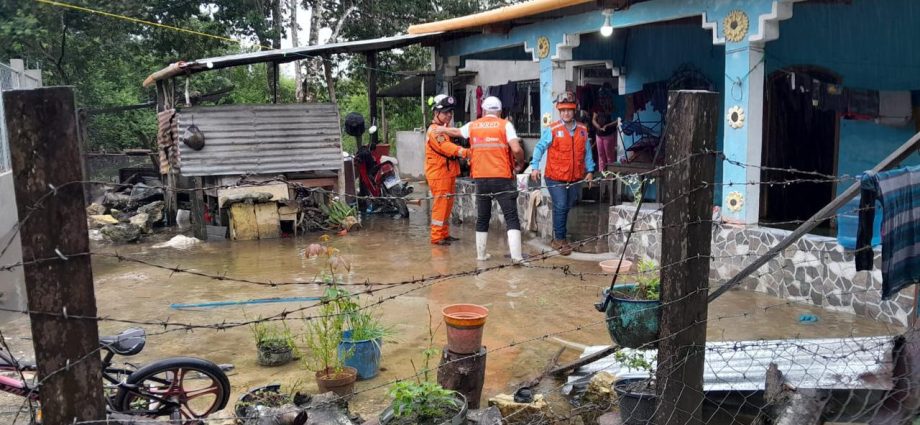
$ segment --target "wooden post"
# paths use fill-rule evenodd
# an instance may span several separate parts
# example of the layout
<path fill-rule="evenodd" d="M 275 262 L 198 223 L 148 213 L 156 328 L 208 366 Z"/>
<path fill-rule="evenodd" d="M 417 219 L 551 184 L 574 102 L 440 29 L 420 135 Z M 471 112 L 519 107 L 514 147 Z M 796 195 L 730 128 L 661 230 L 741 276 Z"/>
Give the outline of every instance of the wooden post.
<path fill-rule="evenodd" d="M 444 388 L 457 391 L 465 396 L 470 409 L 479 409 L 485 375 L 486 361 L 486 350 L 484 346 L 477 354 L 459 354 L 451 352 L 445 346 L 442 350 L 442 354 L 437 379 L 438 383 Z"/>
<path fill-rule="evenodd" d="M 279 62 L 272 62 L 270 66 L 272 66 L 273 79 L 272 82 L 272 103 L 277 104 L 278 102 L 278 95 L 280 75 L 279 70 L 280 72 Z"/>
<path fill-rule="evenodd" d="M 207 240 L 207 235 L 206 224 L 204 220 L 205 204 L 202 181 L 202 177 L 195 177 L 191 179 L 194 187 L 190 197 L 191 207 L 191 220 L 194 236 L 198 239 L 203 240 Z"/>
<path fill-rule="evenodd" d="M 368 121 L 371 126 L 376 125 L 377 109 L 377 51 L 371 51 L 366 54 L 368 67 L 368 87 L 369 109 L 369 114 Z M 376 132 L 370 135 L 370 145 L 375 146 L 378 142 L 378 133 Z"/>
<path fill-rule="evenodd" d="M 24 261 L 41 260 L 24 266 L 32 333 L 39 378 L 43 380 L 39 393 L 42 403 L 43 423 L 60 424 L 103 419 L 105 414 L 101 378 L 101 364 L 97 350 L 99 346 L 97 323 L 92 319 L 68 319 L 60 315 L 96 317 L 97 313 L 89 251 L 88 233 L 82 184 L 72 183 L 83 180 L 73 91 L 70 86 L 3 92 L 18 215 L 22 221 L 20 230 Z"/>
<path fill-rule="evenodd" d="M 671 91 L 669 95 L 666 130 L 663 138 L 666 154 L 665 169 L 661 188 L 664 207 L 662 220 L 661 299 L 660 337 L 656 378 L 660 404 L 656 414 L 656 423 L 661 425 L 673 423 L 702 424 L 702 408 L 704 397 L 702 390 L 703 365 L 706 339 L 707 297 L 711 247 L 713 192 L 715 157 L 701 152 L 715 150 L 715 145 L 720 99 L 718 93 L 697 91 Z"/>

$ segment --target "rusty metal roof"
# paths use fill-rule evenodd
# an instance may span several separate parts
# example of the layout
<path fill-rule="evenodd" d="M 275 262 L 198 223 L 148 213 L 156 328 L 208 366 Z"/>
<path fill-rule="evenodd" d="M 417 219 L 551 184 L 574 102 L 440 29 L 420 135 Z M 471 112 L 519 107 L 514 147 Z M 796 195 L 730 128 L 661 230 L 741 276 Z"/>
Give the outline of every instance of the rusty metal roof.
<path fill-rule="evenodd" d="M 181 139 L 189 125 L 195 125 L 204 135 L 205 145 L 199 152 L 180 142 L 180 171 L 182 176 L 204 176 L 283 173 L 292 172 L 340 170 L 342 162 L 341 137 L 338 112 L 334 104 L 271 104 L 267 105 L 253 105 L 198 107 L 183 109 L 178 111 L 179 133 Z"/>

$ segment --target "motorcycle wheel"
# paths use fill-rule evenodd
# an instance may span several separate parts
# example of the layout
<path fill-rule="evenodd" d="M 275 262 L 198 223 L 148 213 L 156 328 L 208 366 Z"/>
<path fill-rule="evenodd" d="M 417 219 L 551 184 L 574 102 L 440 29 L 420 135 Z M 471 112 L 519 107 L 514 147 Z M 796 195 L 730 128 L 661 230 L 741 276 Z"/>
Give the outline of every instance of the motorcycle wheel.
<path fill-rule="evenodd" d="M 384 189 L 388 196 L 397 198 L 399 199 L 392 199 L 391 201 L 397 212 L 399 218 L 409 218 L 409 213 L 406 201 L 403 197 L 404 195 L 401 190 L 398 186 L 391 189 Z"/>

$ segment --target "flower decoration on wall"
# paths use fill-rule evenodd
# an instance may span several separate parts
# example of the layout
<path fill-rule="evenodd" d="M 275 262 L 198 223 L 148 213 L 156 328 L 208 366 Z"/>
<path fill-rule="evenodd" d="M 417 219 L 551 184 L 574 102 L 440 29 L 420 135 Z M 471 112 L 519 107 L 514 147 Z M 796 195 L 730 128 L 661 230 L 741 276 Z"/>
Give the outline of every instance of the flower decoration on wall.
<path fill-rule="evenodd" d="M 728 194 L 727 199 L 728 209 L 734 213 L 740 212 L 744 204 L 744 197 L 742 193 L 738 192 L 732 192 Z"/>
<path fill-rule="evenodd" d="M 733 42 L 741 42 L 748 33 L 749 25 L 749 18 L 743 11 L 737 10 L 733 10 L 723 19 L 723 30 L 726 40 Z"/>
<path fill-rule="evenodd" d="M 549 127 L 552 121 L 552 117 L 551 113 L 546 112 L 542 116 L 541 122 L 543 127 Z"/>
<path fill-rule="evenodd" d="M 726 117 L 729 124 L 733 129 L 738 129 L 744 127 L 745 115 L 744 109 L 740 106 L 736 105 L 729 108 Z"/>
<path fill-rule="evenodd" d="M 548 57 L 550 49 L 550 44 L 549 39 L 545 36 L 540 36 L 537 40 L 537 56 L 542 59 Z"/>

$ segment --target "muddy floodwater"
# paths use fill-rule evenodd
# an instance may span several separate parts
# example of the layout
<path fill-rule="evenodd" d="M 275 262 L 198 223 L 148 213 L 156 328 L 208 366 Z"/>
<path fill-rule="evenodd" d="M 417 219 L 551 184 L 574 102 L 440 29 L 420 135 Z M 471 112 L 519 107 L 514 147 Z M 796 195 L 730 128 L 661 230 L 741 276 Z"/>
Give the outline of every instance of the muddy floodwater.
<path fill-rule="evenodd" d="M 552 268 L 507 268 L 432 283 L 394 286 L 361 298 L 363 303 L 400 294 L 377 309 L 383 323 L 394 328 L 393 340 L 383 343 L 382 372 L 374 379 L 357 383 L 358 395 L 353 399 L 352 409 L 368 418 L 387 406 L 386 383 L 409 376 L 422 367 L 429 337 L 429 310 L 436 330 L 433 345 L 442 348 L 446 339 L 440 312 L 443 306 L 456 303 L 475 303 L 490 308 L 484 334 L 484 345 L 493 352 L 488 353 L 484 397 L 513 390 L 514 385 L 537 374 L 561 346 L 558 341 L 540 336 L 551 334 L 566 341 L 588 345 L 610 344 L 602 315 L 592 308 L 609 277 L 592 275 L 574 278 Z M 170 305 L 244 300 L 258 298 L 320 296 L 322 288 L 311 283 L 325 262 L 303 257 L 306 246 L 319 240 L 319 233 L 283 239 L 239 242 L 210 242 L 187 249 L 152 248 L 153 243 L 125 246 L 99 245 L 96 251 L 118 253 L 158 265 L 194 270 L 201 273 L 267 282 L 301 282 L 305 284 L 270 287 L 202 277 L 104 257 L 92 259 L 99 316 L 140 321 L 166 321 L 199 324 L 228 324 L 311 306 L 313 302 L 237 305 L 216 308 L 172 309 Z M 352 263 L 351 272 L 344 278 L 349 282 L 398 282 L 419 277 L 477 269 L 472 222 L 452 229 L 461 241 L 448 247 L 429 246 L 426 215 L 416 207 L 410 220 L 402 221 L 380 216 L 366 219 L 362 230 L 343 236 L 333 236 L 329 244 L 339 249 Z M 709 339 L 722 340 L 884 335 L 900 332 L 902 328 L 850 315 L 798 304 L 787 304 L 785 300 L 744 291 L 730 291 L 710 306 Z M 276 368 L 258 367 L 253 339 L 247 326 L 221 330 L 178 331 L 149 337 L 145 351 L 129 360 L 135 364 L 171 356 L 193 356 L 236 366 L 229 376 L 233 389 L 230 406 L 247 388 L 274 383 L 316 392 L 313 375 L 296 362 Z M 31 354 L 28 319 L 24 317 L 3 325 L 3 332 L 16 353 Z M 489 241 L 492 258 L 486 265 L 507 263 L 504 235 L 494 229 Z M 540 265 L 570 265 L 573 271 L 600 272 L 596 262 L 554 257 Z M 102 321 L 99 333 L 114 334 L 130 325 Z M 304 326 L 298 313 L 290 315 L 289 326 L 300 335 Z M 820 317 L 816 324 L 799 324 L 801 313 L 810 313 Z M 570 348 L 564 352 L 561 361 L 572 361 L 581 353 Z M 162 332 L 162 327 L 146 326 L 148 334 Z M 318 309 L 306 309 L 303 314 L 318 314 Z M 535 251 L 533 244 L 525 244 L 525 250 Z"/>

